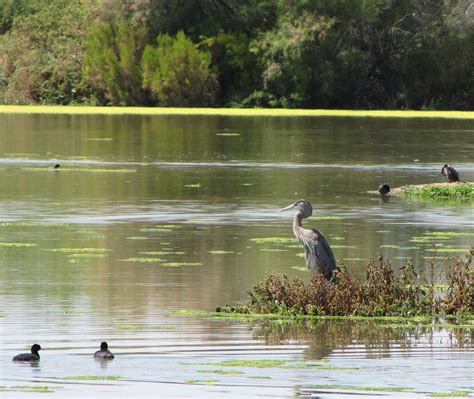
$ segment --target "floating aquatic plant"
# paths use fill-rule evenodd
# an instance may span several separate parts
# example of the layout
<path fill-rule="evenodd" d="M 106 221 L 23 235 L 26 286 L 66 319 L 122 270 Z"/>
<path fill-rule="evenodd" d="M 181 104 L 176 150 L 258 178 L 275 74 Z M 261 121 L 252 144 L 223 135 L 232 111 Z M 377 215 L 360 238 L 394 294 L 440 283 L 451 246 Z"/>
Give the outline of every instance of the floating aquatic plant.
<path fill-rule="evenodd" d="M 218 250 L 210 250 L 209 253 L 214 255 L 229 254 L 235 253 L 234 251 Z"/>
<path fill-rule="evenodd" d="M 136 325 L 120 324 L 121 325 L 116 325 L 115 328 L 120 330 L 124 330 L 139 331 L 144 329 L 144 327 L 140 325 Z"/>
<path fill-rule="evenodd" d="M 108 251 L 109 251 L 109 249 L 103 248 L 55 248 L 51 249 L 45 249 L 45 251 L 55 252 L 62 253 L 104 253 Z"/>
<path fill-rule="evenodd" d="M 226 375 L 240 375 L 245 374 L 244 372 L 236 370 L 226 370 L 216 369 L 214 370 L 198 370 L 195 372 L 202 373 L 208 373 Z"/>
<path fill-rule="evenodd" d="M 230 133 L 216 133 L 216 136 L 240 136 L 240 133 L 232 133 L 228 132 Z"/>
<path fill-rule="evenodd" d="M 83 380 L 87 381 L 98 380 L 107 380 L 109 381 L 118 380 L 122 377 L 118 376 L 104 376 L 88 375 L 84 375 L 82 376 L 72 376 L 66 377 L 63 379 L 68 380 Z"/>
<path fill-rule="evenodd" d="M 443 392 L 431 393 L 430 396 L 433 397 L 466 397 L 470 396 L 470 392 L 466 391 L 453 391 L 451 392 Z"/>
<path fill-rule="evenodd" d="M 43 386 L 31 385 L 33 386 L 28 385 L 24 385 L 18 386 L 5 387 L 7 386 L 0 386 L 0 391 L 7 392 L 35 392 L 44 393 L 53 392 L 49 386 Z"/>
<path fill-rule="evenodd" d="M 53 169 L 49 167 L 26 167 L 21 169 L 25 171 L 38 172 L 44 172 L 46 171 L 53 172 L 51 171 L 64 173 L 65 172 L 79 172 L 100 173 L 136 173 L 138 169 L 129 169 L 125 168 L 117 169 L 95 168 L 78 168 L 70 167 L 58 169 Z"/>
<path fill-rule="evenodd" d="M 159 258 L 152 258 L 146 257 L 143 257 L 139 258 L 133 258 L 121 259 L 119 260 L 123 262 L 138 263 L 158 263 L 163 261 L 165 259 Z"/>
<path fill-rule="evenodd" d="M 297 240 L 296 239 L 291 237 L 261 237 L 257 238 L 252 238 L 249 240 L 258 244 L 273 243 L 280 244 L 293 243 Z"/>
<path fill-rule="evenodd" d="M 0 242 L 0 247 L 13 248 L 19 248 L 34 247 L 38 245 L 35 243 L 28 243 L 10 242 Z"/>
<path fill-rule="evenodd" d="M 474 183 L 433 183 L 435 184 L 421 185 L 409 185 L 394 189 L 391 193 L 392 195 L 407 198 L 434 199 L 440 199 L 444 200 L 449 199 L 456 199 L 469 200 L 474 199 Z"/>
<path fill-rule="evenodd" d="M 200 266 L 203 264 L 199 262 L 165 262 L 160 265 L 167 267 L 174 267 L 191 266 Z"/>
<path fill-rule="evenodd" d="M 331 384 L 322 384 L 318 385 L 314 385 L 310 388 L 317 389 L 336 389 L 340 390 L 361 391 L 365 391 L 386 392 L 399 392 L 412 390 L 415 389 L 411 387 L 397 386 L 365 386 L 347 385 Z"/>
<path fill-rule="evenodd" d="M 192 379 L 185 382 L 188 384 L 204 384 L 208 385 L 213 384 L 217 382 L 220 382 L 220 380 L 214 379 L 202 380 L 196 379 Z"/>
<path fill-rule="evenodd" d="M 188 184 L 184 185 L 184 187 L 191 188 L 200 188 L 202 185 L 199 183 L 196 183 L 192 184 Z"/>

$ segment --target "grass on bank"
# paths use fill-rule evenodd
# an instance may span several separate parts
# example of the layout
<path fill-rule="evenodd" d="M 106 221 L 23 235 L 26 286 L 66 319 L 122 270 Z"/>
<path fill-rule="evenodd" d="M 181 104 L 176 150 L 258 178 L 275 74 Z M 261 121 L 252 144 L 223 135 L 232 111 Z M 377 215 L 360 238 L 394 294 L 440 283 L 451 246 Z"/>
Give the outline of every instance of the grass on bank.
<path fill-rule="evenodd" d="M 350 274 L 348 270 L 343 266 L 336 271 L 336 281 L 332 283 L 319 274 L 313 274 L 308 284 L 297 278 L 290 280 L 285 274 L 268 273 L 249 293 L 249 301 L 243 305 L 218 307 L 216 311 L 225 314 L 267 314 L 309 316 L 339 316 L 384 317 L 391 316 L 402 317 L 474 314 L 474 274 L 471 268 L 472 252 L 468 256 L 452 258 L 442 278 L 447 287 L 441 294 L 437 289 L 438 282 L 434 281 L 435 269 L 439 268 L 431 260 L 429 276 L 426 277 L 416 271 L 410 259 L 398 275 L 391 264 L 380 254 L 377 260 L 369 261 L 366 270 L 366 278 L 363 283 Z"/>
<path fill-rule="evenodd" d="M 0 113 L 71 114 L 96 114 L 119 115 L 127 114 L 134 115 L 206 115 L 229 116 L 281 116 L 285 117 L 296 116 L 352 117 L 405 118 L 437 118 L 460 119 L 474 119 L 474 112 L 470 111 L 415 111 L 393 110 L 337 110 L 315 109 L 274 109 L 252 108 L 184 108 L 150 107 L 114 107 L 92 106 L 61 106 L 37 105 L 33 106 L 29 105 L 2 105 L 0 108 Z"/>

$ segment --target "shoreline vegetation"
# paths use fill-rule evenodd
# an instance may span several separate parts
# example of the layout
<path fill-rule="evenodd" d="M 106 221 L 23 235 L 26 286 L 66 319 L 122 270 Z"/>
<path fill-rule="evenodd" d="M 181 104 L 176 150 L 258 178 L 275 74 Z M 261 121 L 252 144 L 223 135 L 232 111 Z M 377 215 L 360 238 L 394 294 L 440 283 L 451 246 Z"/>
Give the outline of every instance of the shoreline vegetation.
<path fill-rule="evenodd" d="M 344 3 L 331 1 L 295 2 L 259 0 L 244 1 L 120 0 L 109 1 L 91 0 L 0 0 L 0 104 L 31 104 L 211 107 L 334 109 L 403 109 L 472 110 L 474 102 L 473 46 L 474 32 L 472 1 L 466 0 L 420 2 L 413 0 L 398 2 L 388 0 L 352 2 L 349 9 Z"/>
<path fill-rule="evenodd" d="M 28 105 L 0 105 L 0 114 L 72 114 L 133 115 L 191 115 L 204 116 L 208 115 L 217 116 L 235 116 L 254 117 L 258 116 L 269 117 L 362 117 L 385 118 L 434 118 L 457 119 L 474 119 L 474 111 L 443 111 L 387 110 L 356 110 L 334 109 L 301 109 L 279 108 L 234 108 L 168 107 L 130 107 L 108 106 Z"/>
<path fill-rule="evenodd" d="M 371 259 L 367 265 L 365 281 L 361 282 L 349 272 L 345 265 L 341 265 L 336 272 L 336 281 L 332 283 L 319 274 L 313 274 L 307 284 L 298 278 L 290 279 L 284 274 L 269 273 L 248 292 L 250 298 L 244 305 L 228 305 L 216 308 L 216 313 L 226 315 L 272 315 L 302 317 L 401 317 L 405 318 L 416 317 L 471 317 L 474 313 L 474 273 L 471 267 L 474 250 L 464 257 L 452 257 L 447 265 L 439 265 L 430 260 L 428 275 L 416 271 L 412 261 L 408 260 L 406 265 L 401 268 L 401 273 L 396 273 L 391 263 L 380 254 L 377 259 Z M 442 280 L 446 287 L 441 291 L 434 277 L 440 267 L 443 271 Z"/>

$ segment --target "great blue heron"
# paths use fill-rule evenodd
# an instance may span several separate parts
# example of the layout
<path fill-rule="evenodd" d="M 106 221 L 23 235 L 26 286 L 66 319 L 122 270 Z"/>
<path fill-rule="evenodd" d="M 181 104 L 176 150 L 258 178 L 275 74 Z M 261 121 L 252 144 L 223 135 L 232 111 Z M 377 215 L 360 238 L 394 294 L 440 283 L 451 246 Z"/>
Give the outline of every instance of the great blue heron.
<path fill-rule="evenodd" d="M 378 192 L 379 192 L 381 196 L 383 196 L 387 195 L 390 191 L 390 186 L 388 184 L 384 183 L 382 184 L 380 184 L 378 188 Z"/>
<path fill-rule="evenodd" d="M 324 275 L 328 280 L 332 280 L 334 271 L 336 267 L 335 259 L 332 251 L 328 243 L 320 231 L 316 229 L 305 229 L 302 225 L 302 219 L 306 218 L 312 215 L 313 210 L 311 204 L 305 200 L 299 200 L 285 208 L 281 209 L 281 212 L 295 208 L 299 211 L 295 215 L 293 221 L 293 228 L 294 234 L 303 245 L 305 254 L 306 265 L 311 272 L 318 271 Z"/>
<path fill-rule="evenodd" d="M 114 355 L 108 350 L 108 346 L 107 342 L 102 342 L 100 346 L 100 350 L 95 352 L 94 354 L 94 358 L 99 359 L 114 359 Z"/>
<path fill-rule="evenodd" d="M 39 350 L 41 350 L 41 346 L 38 344 L 33 344 L 31 348 L 31 353 L 24 353 L 16 355 L 12 360 L 15 361 L 22 361 L 35 362 L 40 360 Z"/>
<path fill-rule="evenodd" d="M 441 173 L 448 178 L 449 182 L 455 182 L 460 181 L 459 175 L 455 169 L 451 166 L 449 164 L 445 164 L 442 168 Z"/>

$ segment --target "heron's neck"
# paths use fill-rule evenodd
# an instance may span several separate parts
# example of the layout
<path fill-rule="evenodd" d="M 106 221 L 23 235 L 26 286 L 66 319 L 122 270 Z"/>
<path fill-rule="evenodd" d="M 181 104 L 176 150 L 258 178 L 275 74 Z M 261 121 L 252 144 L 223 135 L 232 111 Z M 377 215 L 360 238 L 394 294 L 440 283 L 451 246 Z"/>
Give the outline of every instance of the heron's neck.
<path fill-rule="evenodd" d="M 293 221 L 293 228 L 301 228 L 302 226 L 303 213 L 300 211 L 295 214 Z"/>

